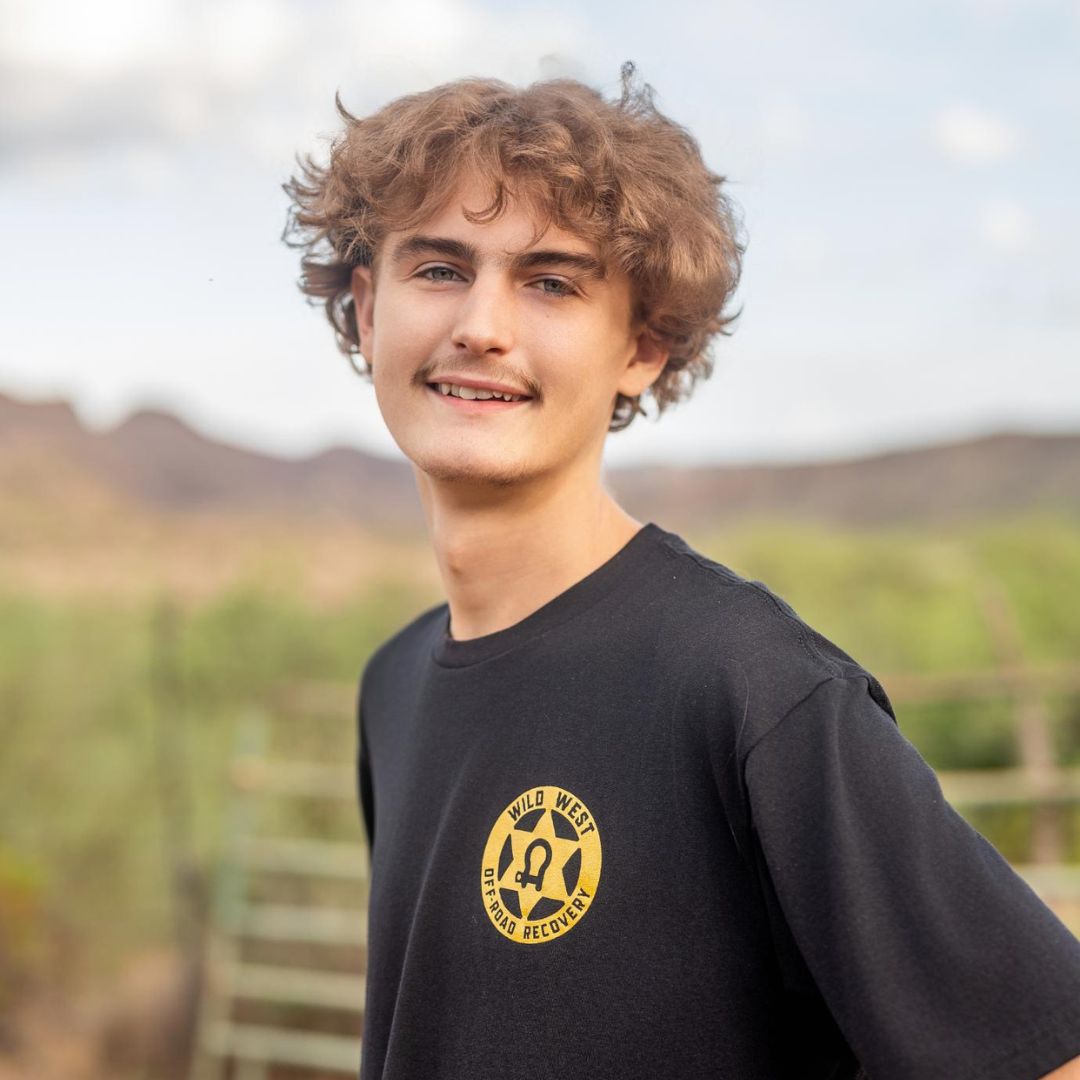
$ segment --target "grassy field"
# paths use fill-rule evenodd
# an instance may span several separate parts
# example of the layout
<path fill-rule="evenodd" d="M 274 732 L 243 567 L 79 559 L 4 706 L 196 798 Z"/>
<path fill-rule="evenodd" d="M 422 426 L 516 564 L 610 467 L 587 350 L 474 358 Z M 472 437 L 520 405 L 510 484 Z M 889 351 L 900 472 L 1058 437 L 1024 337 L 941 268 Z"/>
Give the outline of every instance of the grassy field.
<path fill-rule="evenodd" d="M 367 562 L 370 571 L 336 592 L 313 589 L 309 575 L 328 576 L 326 563 L 284 557 L 288 572 L 226 581 L 215 591 L 186 592 L 163 585 L 138 589 L 79 589 L 39 588 L 9 572 L 0 581 L 0 978 L 0 1009 L 39 976 L 78 985 L 108 983 L 128 955 L 171 939 L 171 870 L 179 856 L 209 867 L 221 840 L 226 767 L 237 718 L 282 683 L 307 679 L 354 683 L 372 648 L 418 611 L 441 600 L 426 545 L 399 546 L 382 574 L 374 557 L 338 540 L 342 558 Z M 778 522 L 685 537 L 712 557 L 774 588 L 806 619 L 877 674 L 889 690 L 889 674 L 993 667 L 1000 647 L 985 618 L 987 597 L 1008 606 L 1018 648 L 1031 662 L 1074 662 L 1080 655 L 1080 522 L 1049 516 L 942 531 L 839 532 Z M 936 769 L 993 767 L 1017 762 L 1010 716 L 1004 702 L 974 706 L 900 707 L 901 728 Z M 1023 810 L 971 819 L 1012 861 L 1026 859 L 1030 816 Z M 315 753 L 351 760 L 354 749 L 353 716 L 347 712 L 298 731 L 298 753 L 309 736 Z M 1080 765 L 1080 701 L 1063 696 L 1049 701 L 1060 761 Z M 1070 857 L 1080 861 L 1080 828 L 1074 811 L 1069 822 Z M 417 580 L 403 576 L 411 560 L 423 565 Z"/>

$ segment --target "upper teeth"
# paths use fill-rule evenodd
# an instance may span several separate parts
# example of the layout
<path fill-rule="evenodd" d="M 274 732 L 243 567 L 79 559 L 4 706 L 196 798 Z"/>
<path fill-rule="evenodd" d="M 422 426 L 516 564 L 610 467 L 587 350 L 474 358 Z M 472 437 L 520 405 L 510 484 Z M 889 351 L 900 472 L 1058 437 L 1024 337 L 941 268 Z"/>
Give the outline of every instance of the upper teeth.
<path fill-rule="evenodd" d="M 524 395 L 518 395 L 506 394 L 486 389 L 480 389 L 447 383 L 436 384 L 440 392 L 445 395 L 457 396 L 464 399 L 479 399 L 484 400 L 495 398 L 511 401 L 523 400 Z"/>

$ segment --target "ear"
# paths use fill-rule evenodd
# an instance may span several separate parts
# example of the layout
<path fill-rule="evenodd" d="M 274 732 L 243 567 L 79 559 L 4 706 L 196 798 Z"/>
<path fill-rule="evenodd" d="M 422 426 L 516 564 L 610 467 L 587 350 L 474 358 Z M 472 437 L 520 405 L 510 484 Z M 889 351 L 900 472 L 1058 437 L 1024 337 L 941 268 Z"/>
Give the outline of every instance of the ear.
<path fill-rule="evenodd" d="M 353 268 L 351 276 L 351 293 L 354 301 L 356 323 L 359 339 L 359 349 L 366 362 L 371 365 L 374 345 L 374 324 L 373 320 L 374 298 L 374 284 L 372 267 L 359 265 Z"/>
<path fill-rule="evenodd" d="M 664 346 L 651 335 L 648 330 L 643 328 L 634 340 L 634 350 L 630 356 L 626 369 L 617 387 L 618 392 L 628 397 L 637 397 L 656 381 L 666 364 L 670 354 L 670 349 Z"/>

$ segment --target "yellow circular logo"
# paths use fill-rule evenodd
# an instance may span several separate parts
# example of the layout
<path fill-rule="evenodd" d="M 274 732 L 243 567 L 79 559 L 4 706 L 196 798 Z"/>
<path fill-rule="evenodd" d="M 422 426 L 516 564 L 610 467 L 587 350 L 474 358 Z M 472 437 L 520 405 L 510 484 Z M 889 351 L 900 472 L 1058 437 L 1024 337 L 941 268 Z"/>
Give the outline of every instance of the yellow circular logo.
<path fill-rule="evenodd" d="M 490 920 L 501 933 L 515 941 L 529 943 L 551 941 L 572 929 L 588 910 L 595 894 L 601 871 L 601 845 L 595 821 L 586 806 L 571 793 L 555 785 L 529 788 L 506 807 L 493 826 L 483 856 L 481 884 L 483 901 Z"/>

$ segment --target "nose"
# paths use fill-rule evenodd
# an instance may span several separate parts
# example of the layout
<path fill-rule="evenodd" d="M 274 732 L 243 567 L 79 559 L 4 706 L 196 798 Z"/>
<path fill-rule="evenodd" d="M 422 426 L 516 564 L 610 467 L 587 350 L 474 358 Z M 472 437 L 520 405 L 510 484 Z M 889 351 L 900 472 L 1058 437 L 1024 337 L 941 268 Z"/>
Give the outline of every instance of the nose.
<path fill-rule="evenodd" d="M 470 286 L 462 292 L 462 300 L 456 312 L 452 333 L 452 339 L 456 349 L 477 356 L 483 356 L 493 352 L 501 354 L 511 351 L 513 344 L 513 299 L 510 291 L 494 274 L 487 276 L 479 273 Z"/>

